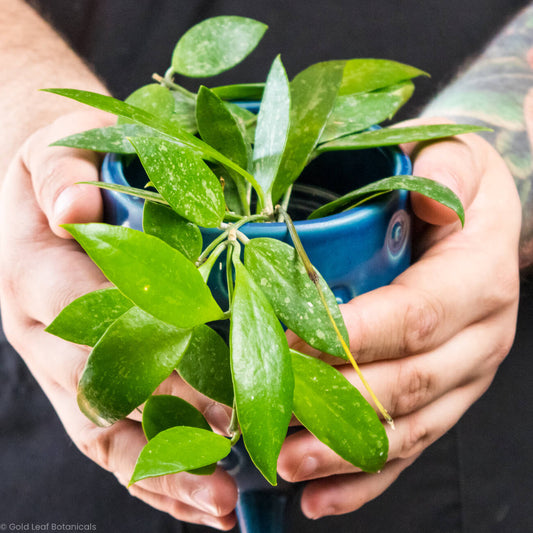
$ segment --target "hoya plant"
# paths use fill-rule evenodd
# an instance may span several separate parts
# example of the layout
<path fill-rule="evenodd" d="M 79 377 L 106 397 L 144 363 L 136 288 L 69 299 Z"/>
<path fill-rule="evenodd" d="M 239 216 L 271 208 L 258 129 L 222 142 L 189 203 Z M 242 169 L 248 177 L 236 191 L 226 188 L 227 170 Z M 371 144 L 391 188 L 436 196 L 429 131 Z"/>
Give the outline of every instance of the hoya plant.
<path fill-rule="evenodd" d="M 309 163 L 327 151 L 364 149 L 446 137 L 480 129 L 462 125 L 440 125 L 375 129 L 374 125 L 391 118 L 413 93 L 413 78 L 426 74 L 413 67 L 392 61 L 373 59 L 334 60 L 313 64 L 289 80 L 280 57 L 275 57 L 265 82 L 200 88 L 195 94 L 177 84 L 174 77 L 209 78 L 240 63 L 257 45 L 267 28 L 263 23 L 242 17 L 215 17 L 190 28 L 177 42 L 168 71 L 121 101 L 105 95 L 69 89 L 48 90 L 119 116 L 116 125 L 87 131 L 56 141 L 58 145 L 122 154 L 126 161 L 137 157 L 146 173 L 146 189 L 99 183 L 95 185 L 144 198 L 143 231 L 100 223 L 64 225 L 110 281 L 113 286 L 87 294 L 67 305 L 46 330 L 71 342 L 93 347 L 78 386 L 78 406 L 96 425 L 112 424 L 139 408 L 147 440 L 130 481 L 184 471 L 207 475 L 241 437 L 254 464 L 269 482 L 276 485 L 276 462 L 292 416 L 344 459 L 367 472 L 378 472 L 387 460 L 388 440 L 379 415 L 393 422 L 368 386 L 374 407 L 333 366 L 289 348 L 284 329 L 289 328 L 315 349 L 350 362 L 360 372 L 348 346 L 348 333 L 333 293 L 307 257 L 289 215 L 292 186 Z M 465 214 L 457 197 L 447 188 L 423 177 L 392 176 L 362 187 L 317 209 L 309 218 L 334 214 L 399 188 L 420 192 L 455 210 L 462 222 Z M 227 436 L 215 433 L 199 411 L 179 397 L 152 394 L 173 371 L 205 396 L 234 409 Z M 242 225 L 285 221 L 294 245 L 268 238 L 247 238 Z M 227 299 L 215 298 L 209 282 L 211 270 L 223 260 L 225 265 Z M 204 243 L 203 228 L 218 228 L 217 237 Z M 242 106 L 245 101 L 257 102 L 257 114 Z"/>

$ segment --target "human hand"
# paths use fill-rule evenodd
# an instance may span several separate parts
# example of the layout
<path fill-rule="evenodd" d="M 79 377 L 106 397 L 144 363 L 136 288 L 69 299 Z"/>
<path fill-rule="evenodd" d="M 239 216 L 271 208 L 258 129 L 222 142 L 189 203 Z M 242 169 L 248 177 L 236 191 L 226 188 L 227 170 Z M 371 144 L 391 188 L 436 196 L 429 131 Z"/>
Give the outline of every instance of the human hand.
<path fill-rule="evenodd" d="M 66 115 L 30 137 L 15 157 L 5 178 L 0 201 L 0 299 L 6 336 L 22 357 L 52 403 L 68 433 L 80 450 L 99 465 L 115 474 L 122 484 L 127 485 L 140 451 L 146 442 L 136 413 L 108 428 L 96 427 L 80 411 L 76 402 L 76 387 L 89 352 L 89 348 L 68 343 L 45 332 L 45 328 L 63 307 L 80 295 L 108 285 L 107 280 L 81 249 L 59 225 L 63 223 L 98 221 L 102 215 L 102 203 L 98 188 L 90 186 L 73 186 L 75 182 L 97 180 L 99 157 L 91 152 L 50 146 L 51 142 L 75 132 L 110 124 L 107 115 L 92 111 Z M 211 476 L 197 476 L 185 473 L 144 480 L 128 488 L 131 494 L 181 520 L 205 524 L 222 529 L 230 529 L 236 522 L 234 511 L 237 495 L 233 479 L 220 468 Z M 230 417 L 224 408 L 194 391 L 174 373 L 156 392 L 181 396 L 202 411 L 212 425 L 222 431 L 229 426 Z"/>
<path fill-rule="evenodd" d="M 514 336 L 519 292 L 518 247 L 521 208 L 513 181 L 503 161 L 494 149 L 479 136 L 467 135 L 455 139 L 403 147 L 414 159 L 414 174 L 431 178 L 446 184 L 459 195 L 467 211 L 464 230 L 449 209 L 418 195 L 412 195 L 412 207 L 417 216 L 416 251 L 417 261 L 390 285 L 357 297 L 341 308 L 350 334 L 350 348 L 372 388 L 395 420 L 396 429 L 387 428 L 390 445 L 388 461 L 380 474 L 361 473 L 304 430 L 291 435 L 284 444 L 278 464 L 279 475 L 290 481 L 309 480 L 302 494 L 301 506 L 305 515 L 312 518 L 354 511 L 386 490 L 402 472 L 432 443 L 449 430 L 489 386 L 499 365 L 510 349 Z M 341 372 L 369 398 L 352 368 L 343 365 Z M 289 340 L 298 349 L 309 352 L 300 340 L 291 335 Z M 428 123 L 419 119 L 410 123 Z"/>

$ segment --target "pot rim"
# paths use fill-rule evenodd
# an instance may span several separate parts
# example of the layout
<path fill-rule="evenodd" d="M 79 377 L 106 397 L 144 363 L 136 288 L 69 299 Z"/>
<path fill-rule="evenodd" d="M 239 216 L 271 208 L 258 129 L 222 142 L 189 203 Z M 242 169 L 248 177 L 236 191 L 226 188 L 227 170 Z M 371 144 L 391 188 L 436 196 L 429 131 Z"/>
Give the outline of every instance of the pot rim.
<path fill-rule="evenodd" d="M 379 216 L 390 202 L 398 203 L 403 209 L 407 204 L 408 192 L 404 190 L 397 190 L 390 193 L 385 197 L 371 204 L 362 205 L 339 213 L 311 220 L 295 220 L 294 224 L 299 233 L 335 227 L 347 224 L 352 224 Z M 123 154 L 109 153 L 105 156 L 102 166 L 102 176 L 111 178 L 113 183 L 126 186 L 131 186 L 124 174 L 122 162 Z M 391 161 L 392 170 L 390 175 L 401 175 L 410 174 L 412 170 L 411 162 L 408 156 L 397 146 L 375 148 Z M 259 228 L 268 226 L 269 232 L 283 234 L 287 231 L 285 223 L 273 222 L 252 223 L 244 224 L 241 229 L 245 229 L 245 233 L 250 236 L 263 234 L 265 230 Z M 144 201 L 139 198 L 128 196 L 122 193 L 115 193 L 121 198 L 116 198 L 119 202 L 132 208 L 141 207 Z M 207 231 L 217 231 L 216 228 L 201 228 Z"/>

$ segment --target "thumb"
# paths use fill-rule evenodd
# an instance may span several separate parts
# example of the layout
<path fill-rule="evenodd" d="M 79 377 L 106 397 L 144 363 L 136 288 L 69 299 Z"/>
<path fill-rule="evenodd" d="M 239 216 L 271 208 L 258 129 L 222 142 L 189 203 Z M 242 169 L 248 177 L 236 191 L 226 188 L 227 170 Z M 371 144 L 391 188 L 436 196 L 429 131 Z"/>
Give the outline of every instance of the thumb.
<path fill-rule="evenodd" d="M 459 197 L 466 211 L 476 196 L 478 191 L 483 170 L 480 166 L 482 159 L 475 156 L 483 147 L 484 140 L 473 134 L 468 134 L 425 143 L 409 143 L 401 146 L 405 153 L 411 156 L 413 163 L 413 174 L 431 179 L 448 187 Z M 417 217 L 424 221 L 434 225 L 446 225 L 458 221 L 457 214 L 451 209 L 438 202 L 418 193 L 411 193 L 411 202 L 413 210 Z M 431 118 L 408 121 L 409 126 L 444 123 L 450 123 L 447 119 L 435 119 Z"/>
<path fill-rule="evenodd" d="M 48 146 L 55 141 L 78 131 L 110 125 L 110 119 L 100 113 L 84 112 L 64 116 L 49 126 L 38 131 L 31 136 L 22 148 L 22 159 L 31 176 L 34 194 L 41 209 L 47 218 L 51 229 L 57 235 L 64 238 L 72 238 L 60 225 L 67 223 L 79 223 L 101 221 L 103 214 L 103 206 L 100 191 L 91 185 L 78 185 L 79 182 L 98 181 L 101 156 L 91 151 L 64 147 Z"/>

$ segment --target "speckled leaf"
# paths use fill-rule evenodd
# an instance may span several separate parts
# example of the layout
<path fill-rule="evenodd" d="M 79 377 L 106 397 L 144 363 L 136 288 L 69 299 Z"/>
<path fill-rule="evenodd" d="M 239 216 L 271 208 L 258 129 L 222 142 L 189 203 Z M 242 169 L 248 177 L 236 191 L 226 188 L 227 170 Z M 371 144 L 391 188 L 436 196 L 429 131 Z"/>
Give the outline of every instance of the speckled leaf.
<path fill-rule="evenodd" d="M 376 413 L 360 393 L 337 369 L 322 361 L 291 350 L 295 382 L 293 411 L 295 415 L 302 424 L 321 441 L 347 461 L 367 472 L 378 472 L 383 466 L 387 458 L 388 450 L 388 439 L 384 428 Z"/>
<path fill-rule="evenodd" d="M 137 137 L 131 141 L 137 152 L 143 166 L 150 180 L 175 211 L 184 218 L 203 227 L 216 227 L 221 223 L 224 216 L 225 208 L 223 192 L 219 181 L 204 161 L 192 151 L 173 143 L 149 137 Z"/>
<path fill-rule="evenodd" d="M 245 264 L 250 274 L 267 297 L 279 319 L 289 328 L 313 347 L 322 351 L 345 359 L 346 357 L 315 286 L 307 274 L 304 266 L 293 247 L 278 240 L 267 238 L 254 238 L 245 246 Z M 339 307 L 333 294 L 324 280 L 320 277 L 320 284 L 336 323 L 346 342 L 348 342 L 348 334 Z"/>
<path fill-rule="evenodd" d="M 119 317 L 132 307 L 133 303 L 125 297 L 115 288 L 106 288 L 86 294 L 78 298 L 65 307 L 55 318 L 45 331 L 74 343 L 90 346 L 94 346 L 109 326 Z"/>
<path fill-rule="evenodd" d="M 205 159 L 217 161 L 233 170 L 241 175 L 253 185 L 256 190 L 259 188 L 256 181 L 247 171 L 219 152 L 187 131 L 174 120 L 154 115 L 140 108 L 131 105 L 106 95 L 74 89 L 46 89 L 43 91 L 63 96 L 113 114 L 131 119 L 136 122 L 150 127 L 173 138 L 201 155 Z"/>
<path fill-rule="evenodd" d="M 148 84 L 136 90 L 126 98 L 125 102 L 128 104 L 144 110 L 154 115 L 168 118 L 173 114 L 175 106 L 174 97 L 169 89 L 159 84 Z M 131 119 L 119 117 L 116 124 L 123 124 L 132 123 Z"/>
<path fill-rule="evenodd" d="M 182 378 L 198 391 L 212 399 L 229 406 L 233 406 L 233 387 L 231 373 L 229 348 L 222 338 L 210 327 L 203 325 L 194 329 L 190 343 L 177 369 Z"/>
<path fill-rule="evenodd" d="M 408 175 L 398 175 L 377 181 L 347 194 L 319 208 L 309 215 L 308 219 L 314 219 L 319 218 L 352 208 L 368 200 L 387 193 L 393 190 L 405 190 L 417 192 L 437 201 L 453 210 L 458 216 L 463 226 L 465 216 L 464 209 L 460 200 L 454 192 L 446 186 L 428 178 Z"/>
<path fill-rule="evenodd" d="M 127 137 L 132 137 L 146 135 L 165 136 L 152 129 L 138 124 L 124 124 L 101 128 L 97 128 L 63 138 L 51 144 L 51 146 L 64 146 L 68 147 L 86 149 L 99 152 L 106 152 L 124 154 L 134 154 L 135 150 Z"/>
<path fill-rule="evenodd" d="M 176 72 L 189 77 L 204 77 L 213 76 L 231 68 L 242 61 L 257 45 L 263 36 L 267 28 L 265 24 L 248 18 L 233 16 L 220 16 L 207 19 L 189 29 L 179 40 L 174 50 L 172 58 L 172 67 Z"/>
<path fill-rule="evenodd" d="M 287 140 L 289 125 L 290 108 L 291 102 L 289 84 L 283 64 L 278 56 L 273 63 L 268 76 L 257 120 L 253 156 L 253 174 L 265 193 L 269 198 L 280 165 Z"/>
<path fill-rule="evenodd" d="M 223 315 L 222 311 L 215 301 L 197 268 L 182 254 L 164 242 L 157 238 L 129 228 L 96 223 L 64 225 L 63 227 L 72 234 L 110 281 L 114 283 L 120 291 L 137 305 L 159 319 L 180 328 L 190 328 L 211 321 L 221 319 Z"/>
<path fill-rule="evenodd" d="M 196 116 L 195 110 L 196 106 L 196 94 L 175 90 L 171 92 L 174 99 L 174 113 L 170 116 L 170 120 L 194 135 L 197 131 Z"/>
<path fill-rule="evenodd" d="M 229 102 L 225 102 L 226 107 L 231 111 L 238 123 L 240 128 L 244 132 L 245 140 L 252 146 L 255 136 L 255 131 L 257 120 L 257 115 L 251 111 L 235 103 Z"/>
<path fill-rule="evenodd" d="M 354 59 L 346 61 L 342 83 L 339 94 L 344 95 L 371 91 L 382 88 L 423 75 L 428 77 L 428 74 L 412 66 L 393 61 L 382 59 Z"/>
<path fill-rule="evenodd" d="M 235 275 L 235 287 L 232 305 L 232 315 L 230 335 L 231 362 L 237 414 L 246 448 L 253 462 L 269 482 L 274 486 L 277 482 L 276 473 L 277 459 L 291 418 L 294 380 L 287 341 L 284 332 L 267 299 L 259 287 L 253 280 L 242 263 L 234 255 Z"/>
<path fill-rule="evenodd" d="M 487 130 L 487 128 L 478 126 L 453 124 L 441 124 L 439 125 L 433 125 L 402 127 L 391 127 L 364 132 L 346 136 L 320 145 L 317 151 L 320 153 L 328 151 L 364 149 L 385 146 L 393 146 L 403 143 L 424 141 L 443 138 L 451 136 Z"/>
<path fill-rule="evenodd" d="M 166 206 L 147 201 L 144 205 L 143 214 L 143 228 L 144 232 L 157 237 L 179 251 L 194 263 L 202 251 L 202 236 L 198 226 L 193 223 L 188 221 Z"/>
<path fill-rule="evenodd" d="M 126 186 L 112 183 L 98 182 L 90 181 L 92 182 L 78 182 L 78 184 L 85 184 L 129 195 L 137 197 L 152 202 L 168 206 L 168 202 L 158 193 L 147 189 L 140 189 L 136 187 Z"/>
<path fill-rule="evenodd" d="M 167 429 L 178 426 L 185 426 L 203 429 L 211 432 L 211 428 L 202 414 L 194 407 L 184 400 L 176 396 L 168 395 L 157 395 L 149 398 L 143 407 L 142 418 L 142 424 L 145 435 L 148 440 L 152 439 L 161 432 Z M 212 464 L 189 472 L 199 475 L 210 475 L 216 470 L 216 463 Z"/>
<path fill-rule="evenodd" d="M 147 443 L 140 454 L 129 485 L 146 478 L 177 473 L 199 468 L 215 463 L 228 455 L 231 450 L 230 440 L 224 437 L 203 429 L 181 426 L 183 427 L 174 427 L 161 432 Z"/>
<path fill-rule="evenodd" d="M 392 117 L 401 106 L 409 99 L 413 92 L 414 86 L 413 82 L 407 81 L 378 91 L 338 97 L 332 113 L 320 138 L 320 143 L 326 142 L 335 138 L 361 131 Z"/>
<path fill-rule="evenodd" d="M 126 416 L 147 399 L 161 382 L 169 376 L 179 361 L 186 348 L 191 336 L 191 330 L 181 330 L 160 321 L 137 307 L 132 307 L 113 323 L 94 347 L 89 357 L 78 387 L 78 404 L 83 413 L 96 424 L 103 425 L 114 422 Z"/>
<path fill-rule="evenodd" d="M 272 198 L 275 204 L 286 190 L 299 176 L 306 164 L 318 141 L 334 105 L 342 78 L 345 61 L 332 61 L 312 65 L 297 75 L 290 85 L 291 108 L 289 132 L 285 149 L 280 167 L 274 183 Z"/>

